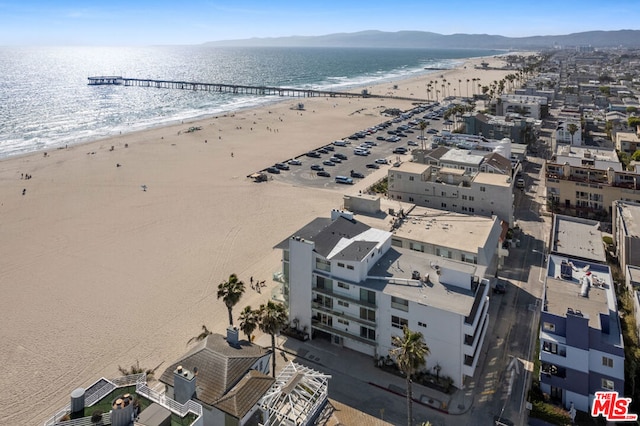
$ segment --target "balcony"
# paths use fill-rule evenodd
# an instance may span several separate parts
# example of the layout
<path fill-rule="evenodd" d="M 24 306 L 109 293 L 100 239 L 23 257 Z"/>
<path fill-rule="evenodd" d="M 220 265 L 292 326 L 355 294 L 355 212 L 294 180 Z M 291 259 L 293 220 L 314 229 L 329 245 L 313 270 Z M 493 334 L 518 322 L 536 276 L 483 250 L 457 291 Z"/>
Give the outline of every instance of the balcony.
<path fill-rule="evenodd" d="M 342 300 L 362 306 L 374 309 L 377 307 L 376 303 L 372 303 L 368 301 L 351 297 L 342 293 L 337 293 L 330 289 L 320 288 L 314 285 L 312 288 L 312 290 L 318 293 L 330 296 Z"/>
<path fill-rule="evenodd" d="M 328 325 L 323 323 L 316 319 L 312 319 L 312 328 L 324 331 L 333 335 L 338 335 L 342 337 L 354 340 L 372 346 L 376 346 L 376 342 L 373 340 L 366 339 L 359 336 L 360 335 L 355 335 L 345 331 Z"/>
<path fill-rule="evenodd" d="M 350 315 L 343 312 L 336 311 L 331 308 L 321 304 L 317 302 L 312 302 L 312 308 L 317 311 L 329 314 L 334 316 L 366 325 L 372 327 L 376 327 L 376 322 L 368 320 L 363 318 Z"/>

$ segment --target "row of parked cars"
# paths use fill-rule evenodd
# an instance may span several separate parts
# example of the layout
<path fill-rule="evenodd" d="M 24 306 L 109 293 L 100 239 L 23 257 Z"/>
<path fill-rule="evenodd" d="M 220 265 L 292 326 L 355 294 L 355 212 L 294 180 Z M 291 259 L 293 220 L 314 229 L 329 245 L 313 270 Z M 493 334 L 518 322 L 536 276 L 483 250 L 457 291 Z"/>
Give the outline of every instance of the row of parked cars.
<path fill-rule="evenodd" d="M 420 106 L 408 111 L 393 119 L 359 132 L 353 134 L 344 139 L 335 141 L 331 144 L 305 154 L 308 158 L 321 158 L 321 154 L 331 154 L 331 156 L 320 164 L 312 164 L 310 169 L 316 171 L 317 176 L 326 177 L 332 176 L 323 166 L 331 167 L 348 160 L 346 155 L 335 151 L 335 147 L 345 147 L 355 140 L 366 138 L 395 124 L 410 119 L 415 115 L 428 111 L 430 112 L 422 118 L 437 116 L 439 111 L 429 111 L 439 104 L 428 106 Z M 388 136 L 377 135 L 376 141 L 397 142 L 416 131 L 411 128 L 422 120 L 415 119 L 406 124 L 401 124 L 394 130 L 387 130 Z M 285 162 L 277 163 L 265 170 L 269 173 L 278 174 L 282 171 L 290 170 L 290 166 L 301 166 L 303 162 L 295 158 Z M 353 149 L 354 155 L 367 156 L 371 154 L 371 149 L 378 144 L 373 140 L 364 142 Z M 352 169 L 349 176 L 336 176 L 336 182 L 340 183 L 353 184 L 353 178 L 363 178 L 364 174 Z M 366 165 L 367 168 L 378 169 L 380 164 L 388 164 L 387 159 L 378 159 Z M 408 152 L 407 148 L 399 146 L 393 149 L 393 154 L 404 154 Z M 413 146 L 418 146 L 417 142 L 409 140 L 406 145 Z M 428 133 L 437 132 L 433 129 L 429 129 Z"/>

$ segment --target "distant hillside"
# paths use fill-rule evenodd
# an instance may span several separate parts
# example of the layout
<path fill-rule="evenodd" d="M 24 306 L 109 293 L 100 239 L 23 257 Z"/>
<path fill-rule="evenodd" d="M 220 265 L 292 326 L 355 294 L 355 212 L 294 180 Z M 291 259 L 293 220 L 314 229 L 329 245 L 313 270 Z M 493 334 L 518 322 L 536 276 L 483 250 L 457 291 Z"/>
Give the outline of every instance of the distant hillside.
<path fill-rule="evenodd" d="M 214 46 L 280 46 L 303 47 L 377 47 L 400 48 L 476 48 L 499 49 L 542 49 L 557 46 L 629 47 L 640 47 L 640 30 L 593 31 L 554 36 L 536 36 L 516 38 L 496 35 L 480 34 L 460 34 L 444 35 L 431 32 L 413 31 L 386 32 L 372 30 L 353 33 L 340 33 L 318 36 L 295 36 L 272 38 L 254 38 L 250 39 L 215 41 L 204 44 Z"/>

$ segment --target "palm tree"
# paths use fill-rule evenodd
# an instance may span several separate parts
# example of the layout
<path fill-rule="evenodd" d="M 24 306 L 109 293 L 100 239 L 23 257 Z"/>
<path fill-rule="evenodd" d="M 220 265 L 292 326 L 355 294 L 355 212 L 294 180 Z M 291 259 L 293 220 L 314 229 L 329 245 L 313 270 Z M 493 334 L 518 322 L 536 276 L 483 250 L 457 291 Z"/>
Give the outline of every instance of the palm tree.
<path fill-rule="evenodd" d="M 207 338 L 207 336 L 213 333 L 205 326 L 207 325 L 202 325 L 202 332 L 198 335 L 193 337 L 188 340 L 187 345 L 191 344 L 192 342 L 196 342 L 201 341 Z"/>
<path fill-rule="evenodd" d="M 258 311 L 258 324 L 261 331 L 271 335 L 272 361 L 272 375 L 275 379 L 276 360 L 275 351 L 275 335 L 280 332 L 281 329 L 285 327 L 288 321 L 288 317 L 284 305 L 269 300 L 266 305 L 261 305 Z"/>
<path fill-rule="evenodd" d="M 461 85 L 462 79 L 458 79 L 458 93 L 459 93 L 461 97 L 462 96 L 461 91 Z M 455 90 L 454 91 L 455 93 Z"/>
<path fill-rule="evenodd" d="M 245 291 L 244 283 L 238 279 L 237 275 L 234 273 L 229 276 L 228 281 L 223 282 L 218 285 L 217 297 L 218 299 L 222 298 L 228 310 L 229 322 L 230 326 L 233 326 L 233 322 L 232 309 L 239 301 L 242 295 Z"/>
<path fill-rule="evenodd" d="M 421 120 L 418 125 L 419 128 L 421 132 L 421 145 L 423 150 L 425 149 L 424 134 L 425 128 L 426 130 L 427 125 L 425 121 Z"/>
<path fill-rule="evenodd" d="M 571 135 L 571 145 L 573 145 L 573 138 L 574 134 L 578 131 L 578 127 L 575 123 L 571 123 L 567 125 L 567 130 Z"/>
<path fill-rule="evenodd" d="M 469 98 L 469 85 L 470 79 L 467 78 L 466 81 L 467 85 L 466 86 L 466 97 Z"/>
<path fill-rule="evenodd" d="M 252 310 L 251 306 L 246 306 L 241 313 L 239 317 L 240 324 L 239 325 L 240 330 L 245 333 L 249 342 L 251 342 L 251 335 L 255 330 L 258 326 L 258 311 Z"/>
<path fill-rule="evenodd" d="M 392 345 L 394 348 L 390 350 L 390 354 L 395 360 L 400 370 L 405 374 L 407 389 L 406 395 L 407 399 L 407 422 L 408 426 L 413 425 L 412 404 L 411 377 L 418 369 L 426 364 L 425 357 L 429 355 L 430 351 L 424 340 L 422 333 L 411 331 L 406 324 L 403 328 L 403 336 L 392 336 Z"/>

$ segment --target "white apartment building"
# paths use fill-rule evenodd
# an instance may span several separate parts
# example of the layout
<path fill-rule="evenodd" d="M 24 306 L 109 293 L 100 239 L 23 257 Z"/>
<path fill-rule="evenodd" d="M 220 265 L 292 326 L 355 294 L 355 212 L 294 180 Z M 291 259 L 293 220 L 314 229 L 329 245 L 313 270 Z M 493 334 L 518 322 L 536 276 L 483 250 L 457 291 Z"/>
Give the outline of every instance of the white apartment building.
<path fill-rule="evenodd" d="M 317 218 L 275 247 L 283 251 L 284 296 L 289 312 L 289 318 L 304 329 L 311 330 L 312 338 L 328 338 L 335 344 L 379 358 L 386 357 L 391 349 L 392 336 L 401 335 L 403 326 L 422 333 L 431 353 L 427 359 L 427 369 L 440 365 L 440 376 L 451 376 L 454 386 L 460 387 L 466 377 L 473 376 L 488 326 L 489 282 L 481 278 L 486 270 L 483 266 L 449 259 L 409 249 L 392 246 L 393 233 L 371 227 L 353 218 L 353 213 L 334 210 L 330 218 Z"/>
<path fill-rule="evenodd" d="M 516 113 L 526 117 L 531 117 L 537 119 L 542 119 L 544 114 L 543 112 L 548 104 L 548 99 L 544 96 L 523 95 L 515 94 L 504 94 L 500 96 L 499 110 L 497 111 L 497 115 L 506 115 L 510 113 Z"/>
<path fill-rule="evenodd" d="M 577 146 L 582 146 L 582 130 L 580 120 L 573 120 L 569 119 L 558 123 L 558 127 L 556 128 L 555 135 L 556 141 L 560 143 L 565 143 Z M 571 127 L 569 126 L 572 124 L 576 126 L 576 130 L 572 135 L 570 131 Z"/>
<path fill-rule="evenodd" d="M 471 162 L 458 168 L 448 167 L 414 162 L 405 162 L 396 167 L 390 168 L 388 174 L 388 194 L 391 199 L 413 203 L 422 206 L 466 214 L 491 217 L 495 216 L 513 226 L 513 183 L 511 174 L 503 174 L 478 171 L 481 166 L 479 162 Z M 456 151 L 468 159 L 481 160 L 485 158 L 464 150 L 450 150 Z M 453 164 L 448 162 L 449 166 Z"/>

